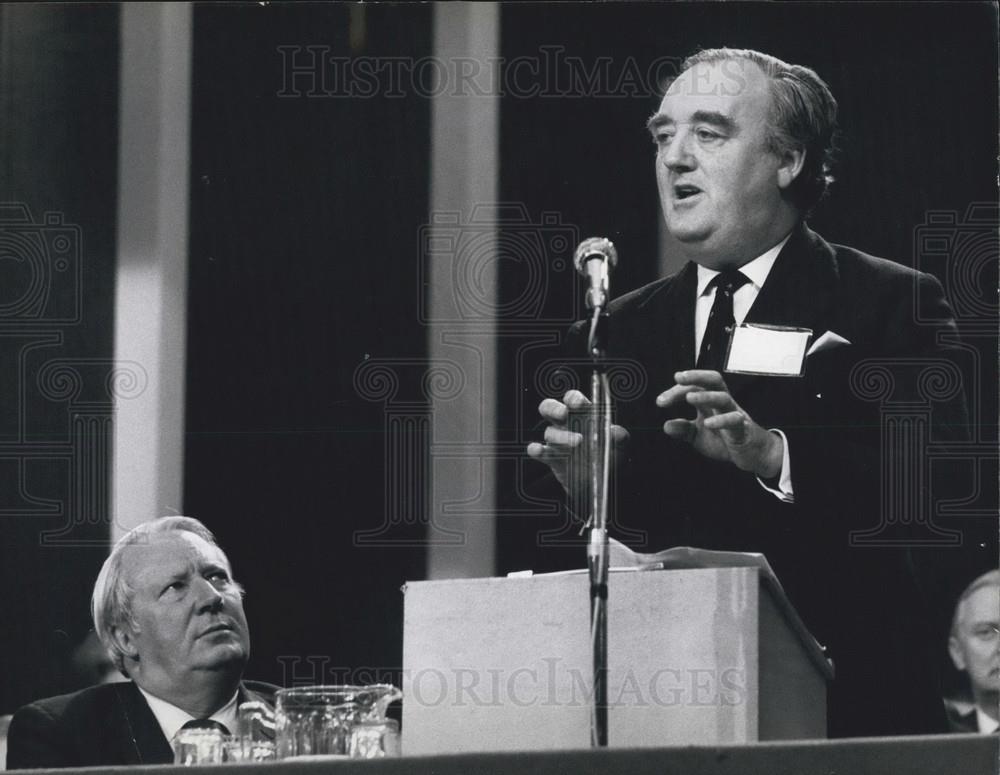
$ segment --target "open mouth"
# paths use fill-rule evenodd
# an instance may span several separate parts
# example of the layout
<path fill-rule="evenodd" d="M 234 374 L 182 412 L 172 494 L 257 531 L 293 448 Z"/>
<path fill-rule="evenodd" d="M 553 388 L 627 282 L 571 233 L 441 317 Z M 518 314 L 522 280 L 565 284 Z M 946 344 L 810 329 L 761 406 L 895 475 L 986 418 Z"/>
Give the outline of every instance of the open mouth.
<path fill-rule="evenodd" d="M 673 187 L 674 197 L 676 201 L 683 201 L 695 196 L 701 192 L 701 189 L 691 184 L 678 184 Z"/>
<path fill-rule="evenodd" d="M 231 624 L 220 623 L 209 627 L 200 634 L 199 637 L 203 637 L 220 632 L 230 632 L 234 629 Z"/>

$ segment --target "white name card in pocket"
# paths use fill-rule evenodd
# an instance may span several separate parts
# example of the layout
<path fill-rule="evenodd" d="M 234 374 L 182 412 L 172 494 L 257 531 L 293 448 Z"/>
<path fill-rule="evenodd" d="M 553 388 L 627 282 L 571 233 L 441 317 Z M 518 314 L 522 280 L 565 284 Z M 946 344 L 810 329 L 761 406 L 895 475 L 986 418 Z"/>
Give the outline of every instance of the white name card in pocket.
<path fill-rule="evenodd" d="M 745 323 L 734 329 L 728 349 L 725 371 L 745 374 L 798 377 L 802 375 L 808 342 L 812 334 L 812 329 Z"/>

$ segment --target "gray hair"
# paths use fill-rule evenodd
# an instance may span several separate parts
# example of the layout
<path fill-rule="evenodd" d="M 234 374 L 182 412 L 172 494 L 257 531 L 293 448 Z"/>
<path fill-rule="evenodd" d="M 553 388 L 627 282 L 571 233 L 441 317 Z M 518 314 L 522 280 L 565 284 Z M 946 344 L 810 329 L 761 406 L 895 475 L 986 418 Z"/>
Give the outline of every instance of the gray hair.
<path fill-rule="evenodd" d="M 972 581 L 965 589 L 960 596 L 956 604 L 951 627 L 951 637 L 958 637 L 958 632 L 959 624 L 965 603 L 971 595 L 980 589 L 987 587 L 996 587 L 1000 588 L 1000 569 L 994 569 L 984 573 Z"/>
<path fill-rule="evenodd" d="M 771 152 L 781 155 L 791 150 L 802 150 L 806 153 L 803 168 L 789 189 L 789 196 L 804 216 L 809 214 L 825 195 L 834 178 L 831 172 L 833 161 L 837 114 L 837 103 L 825 82 L 811 68 L 787 63 L 773 56 L 749 49 L 723 48 L 703 49 L 683 61 L 679 74 L 697 65 L 739 60 L 751 62 L 760 68 L 769 79 L 771 98 L 768 139 L 768 147 Z"/>
<path fill-rule="evenodd" d="M 122 576 L 122 560 L 127 547 L 147 543 L 153 535 L 177 531 L 192 533 L 218 547 L 216 539 L 210 530 L 199 520 L 184 516 L 170 516 L 156 519 L 142 524 L 128 532 L 116 543 L 101 569 L 95 582 L 91 603 L 91 612 L 97 636 L 109 654 L 116 668 L 127 677 L 124 653 L 113 636 L 114 631 L 126 625 L 134 625 L 132 606 L 133 591 Z"/>

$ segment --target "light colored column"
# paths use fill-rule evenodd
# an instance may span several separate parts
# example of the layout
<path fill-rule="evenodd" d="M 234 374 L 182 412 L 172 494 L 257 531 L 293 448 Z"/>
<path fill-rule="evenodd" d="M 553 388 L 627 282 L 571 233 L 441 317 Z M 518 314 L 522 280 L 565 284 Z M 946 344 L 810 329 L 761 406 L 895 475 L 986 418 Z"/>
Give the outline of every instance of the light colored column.
<path fill-rule="evenodd" d="M 432 487 L 428 532 L 428 577 L 433 579 L 491 575 L 495 572 L 496 440 L 496 311 L 498 304 L 495 203 L 498 197 L 499 99 L 493 76 L 499 54 L 499 5 L 491 3 L 443 3 L 434 5 L 434 55 L 449 75 L 448 87 L 434 90 L 431 132 L 431 244 L 449 244 L 450 249 L 430 252 L 428 312 L 429 357 L 432 370 L 437 362 L 457 367 L 465 383 L 456 397 L 441 397 L 431 392 L 433 426 L 430 482 Z M 474 288 L 460 279 L 475 277 Z"/>
<path fill-rule="evenodd" d="M 132 527 L 154 517 L 182 513 L 189 182 L 192 6 L 179 3 L 124 3 L 121 9 L 121 44 L 119 142 L 118 269 L 116 287 L 115 360 L 136 363 L 146 372 L 147 388 L 140 396 L 118 403 L 114 432 L 112 478 L 113 540 Z"/>

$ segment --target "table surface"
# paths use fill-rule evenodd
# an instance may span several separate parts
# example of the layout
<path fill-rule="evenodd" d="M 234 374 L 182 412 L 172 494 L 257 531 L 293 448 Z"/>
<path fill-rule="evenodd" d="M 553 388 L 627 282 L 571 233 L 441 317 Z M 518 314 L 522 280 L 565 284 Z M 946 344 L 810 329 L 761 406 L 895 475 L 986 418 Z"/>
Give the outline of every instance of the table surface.
<path fill-rule="evenodd" d="M 997 775 L 1000 758 L 1000 735 L 942 735 L 932 736 L 758 743 L 749 745 L 535 752 L 414 757 L 385 760 L 288 761 L 262 764 L 221 765 L 228 774 L 244 771 L 258 775 L 284 773 L 354 775 L 408 775 L 414 773 L 433 775 L 590 775 L 771 775 L 986 775 Z M 36 773 L 123 773 L 140 769 L 145 773 L 188 775 L 219 772 L 219 767 L 182 768 L 166 765 L 154 767 L 112 767 L 30 771 Z"/>

